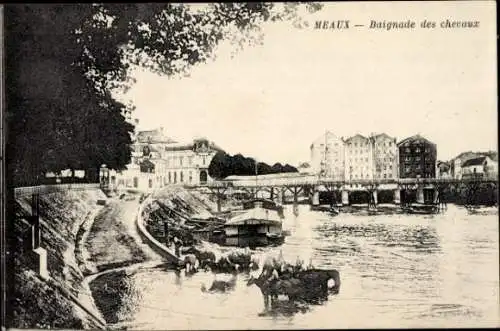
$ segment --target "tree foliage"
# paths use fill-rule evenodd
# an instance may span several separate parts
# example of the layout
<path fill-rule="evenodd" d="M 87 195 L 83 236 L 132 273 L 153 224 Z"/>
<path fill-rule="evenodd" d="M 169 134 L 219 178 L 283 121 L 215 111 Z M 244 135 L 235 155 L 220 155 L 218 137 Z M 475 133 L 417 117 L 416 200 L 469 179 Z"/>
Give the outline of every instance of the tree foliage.
<path fill-rule="evenodd" d="M 191 67 L 212 57 L 215 46 L 223 39 L 235 36 L 235 48 L 261 41 L 255 32 L 263 22 L 271 20 L 294 19 L 298 3 L 284 4 L 280 10 L 274 3 L 217 3 L 208 5 L 202 10 L 193 10 L 193 6 L 165 3 L 106 4 L 9 4 L 5 6 L 6 87 L 8 144 L 7 153 L 7 170 L 14 185 L 35 184 L 45 172 L 66 169 L 97 169 L 104 162 L 110 169 L 123 169 L 130 159 L 130 136 L 135 128 L 125 120 L 133 108 L 113 99 L 110 92 L 116 89 L 126 89 L 134 82 L 128 75 L 131 65 L 138 65 L 165 75 L 186 74 Z M 308 8 L 316 10 L 315 5 L 307 4 Z"/>
<path fill-rule="evenodd" d="M 255 159 L 238 154 L 232 156 L 220 150 L 214 157 L 211 162 L 208 169 L 210 176 L 217 179 L 222 179 L 228 176 L 234 175 L 249 176 L 257 174 L 260 175 L 293 172 L 299 172 L 296 168 L 288 164 L 284 165 L 277 163 L 271 166 L 262 162 L 257 162 L 257 169 Z"/>

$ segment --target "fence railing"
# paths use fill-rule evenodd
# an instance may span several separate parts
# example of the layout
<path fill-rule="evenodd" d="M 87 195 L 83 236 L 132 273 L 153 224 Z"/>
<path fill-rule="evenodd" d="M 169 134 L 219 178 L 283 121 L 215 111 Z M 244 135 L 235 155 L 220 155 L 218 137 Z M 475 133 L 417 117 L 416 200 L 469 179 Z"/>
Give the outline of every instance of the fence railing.
<path fill-rule="evenodd" d="M 69 184 L 64 184 L 44 185 L 25 187 L 19 187 L 14 189 L 14 194 L 17 199 L 17 197 L 28 196 L 34 194 L 44 194 L 72 190 L 80 190 L 99 189 L 101 184 L 95 183 L 90 184 L 86 183 L 71 183 Z"/>
<path fill-rule="evenodd" d="M 213 182 L 206 186 L 214 188 L 221 187 L 250 187 L 273 186 L 289 186 L 312 185 L 337 185 L 341 186 L 348 185 L 370 185 L 393 184 L 452 184 L 459 183 L 482 182 L 498 182 L 498 176 L 491 176 L 469 177 L 460 179 L 450 178 L 408 178 L 386 179 L 366 179 L 344 180 L 340 181 L 336 180 L 330 180 L 326 178 L 321 178 L 310 176 L 296 176 L 298 177 L 263 179 L 263 178 L 251 180 L 246 178 L 242 179 L 225 180 Z"/>

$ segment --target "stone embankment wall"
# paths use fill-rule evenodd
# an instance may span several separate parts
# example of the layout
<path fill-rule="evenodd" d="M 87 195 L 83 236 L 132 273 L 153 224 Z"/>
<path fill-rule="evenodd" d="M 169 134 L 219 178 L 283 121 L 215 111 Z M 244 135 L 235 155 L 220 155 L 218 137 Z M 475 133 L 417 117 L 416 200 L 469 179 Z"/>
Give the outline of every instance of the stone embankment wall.
<path fill-rule="evenodd" d="M 100 208 L 96 202 L 107 198 L 98 188 L 87 188 L 75 190 L 46 190 L 40 192 L 40 211 L 41 245 L 47 252 L 47 266 L 49 277 L 44 280 L 34 269 L 29 256 L 32 252 L 31 241 L 31 228 L 25 217 L 31 215 L 31 194 L 16 194 L 16 199 L 13 241 L 9 247 L 9 254 L 12 259 L 8 291 L 8 315 L 7 326 L 14 328 L 69 328 L 73 329 L 88 328 L 104 328 L 105 324 L 93 301 L 90 290 L 84 283 L 85 262 L 81 253 L 82 246 L 79 242 L 84 238 L 82 229 L 87 228 Z"/>
<path fill-rule="evenodd" d="M 175 252 L 152 236 L 146 228 L 147 220 L 150 214 L 144 210 L 153 204 L 153 200 L 150 196 L 141 203 L 138 209 L 136 223 L 139 233 L 141 237 L 153 250 L 164 258 L 169 262 L 173 263 L 177 263 L 179 260 L 175 254 Z"/>

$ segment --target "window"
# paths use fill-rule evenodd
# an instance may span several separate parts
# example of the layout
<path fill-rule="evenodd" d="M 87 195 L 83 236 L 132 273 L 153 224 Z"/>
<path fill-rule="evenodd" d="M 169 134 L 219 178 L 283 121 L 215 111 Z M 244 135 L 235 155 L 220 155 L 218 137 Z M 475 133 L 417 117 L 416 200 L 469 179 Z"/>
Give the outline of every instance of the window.
<path fill-rule="evenodd" d="M 181 156 L 179 159 L 180 165 L 181 167 L 183 165 L 183 161 L 184 157 Z"/>
<path fill-rule="evenodd" d="M 168 183 L 171 183 L 171 174 L 172 173 L 168 172 Z"/>
<path fill-rule="evenodd" d="M 392 174 L 390 172 L 388 175 L 388 178 L 392 178 Z"/>
<path fill-rule="evenodd" d="M 181 170 L 180 175 L 180 182 L 183 182 L 184 178 L 183 172 Z"/>
<path fill-rule="evenodd" d="M 420 148 L 417 147 L 415 151 L 416 153 L 420 153 L 421 152 Z"/>
<path fill-rule="evenodd" d="M 406 148 L 405 151 L 406 153 L 410 153 L 410 148 Z"/>
<path fill-rule="evenodd" d="M 387 177 L 387 176 L 384 172 L 383 177 L 385 180 Z"/>

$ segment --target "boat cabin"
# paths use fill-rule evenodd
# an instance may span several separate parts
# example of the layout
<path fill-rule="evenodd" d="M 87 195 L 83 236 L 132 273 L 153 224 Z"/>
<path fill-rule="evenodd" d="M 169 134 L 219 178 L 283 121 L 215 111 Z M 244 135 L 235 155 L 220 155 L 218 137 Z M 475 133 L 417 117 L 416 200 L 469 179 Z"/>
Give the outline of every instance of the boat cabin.
<path fill-rule="evenodd" d="M 282 229 L 283 213 L 282 209 L 270 200 L 260 199 L 256 199 L 244 203 L 244 210 L 227 221 L 224 227 L 226 236 L 255 236 L 278 235 L 282 235 Z"/>

